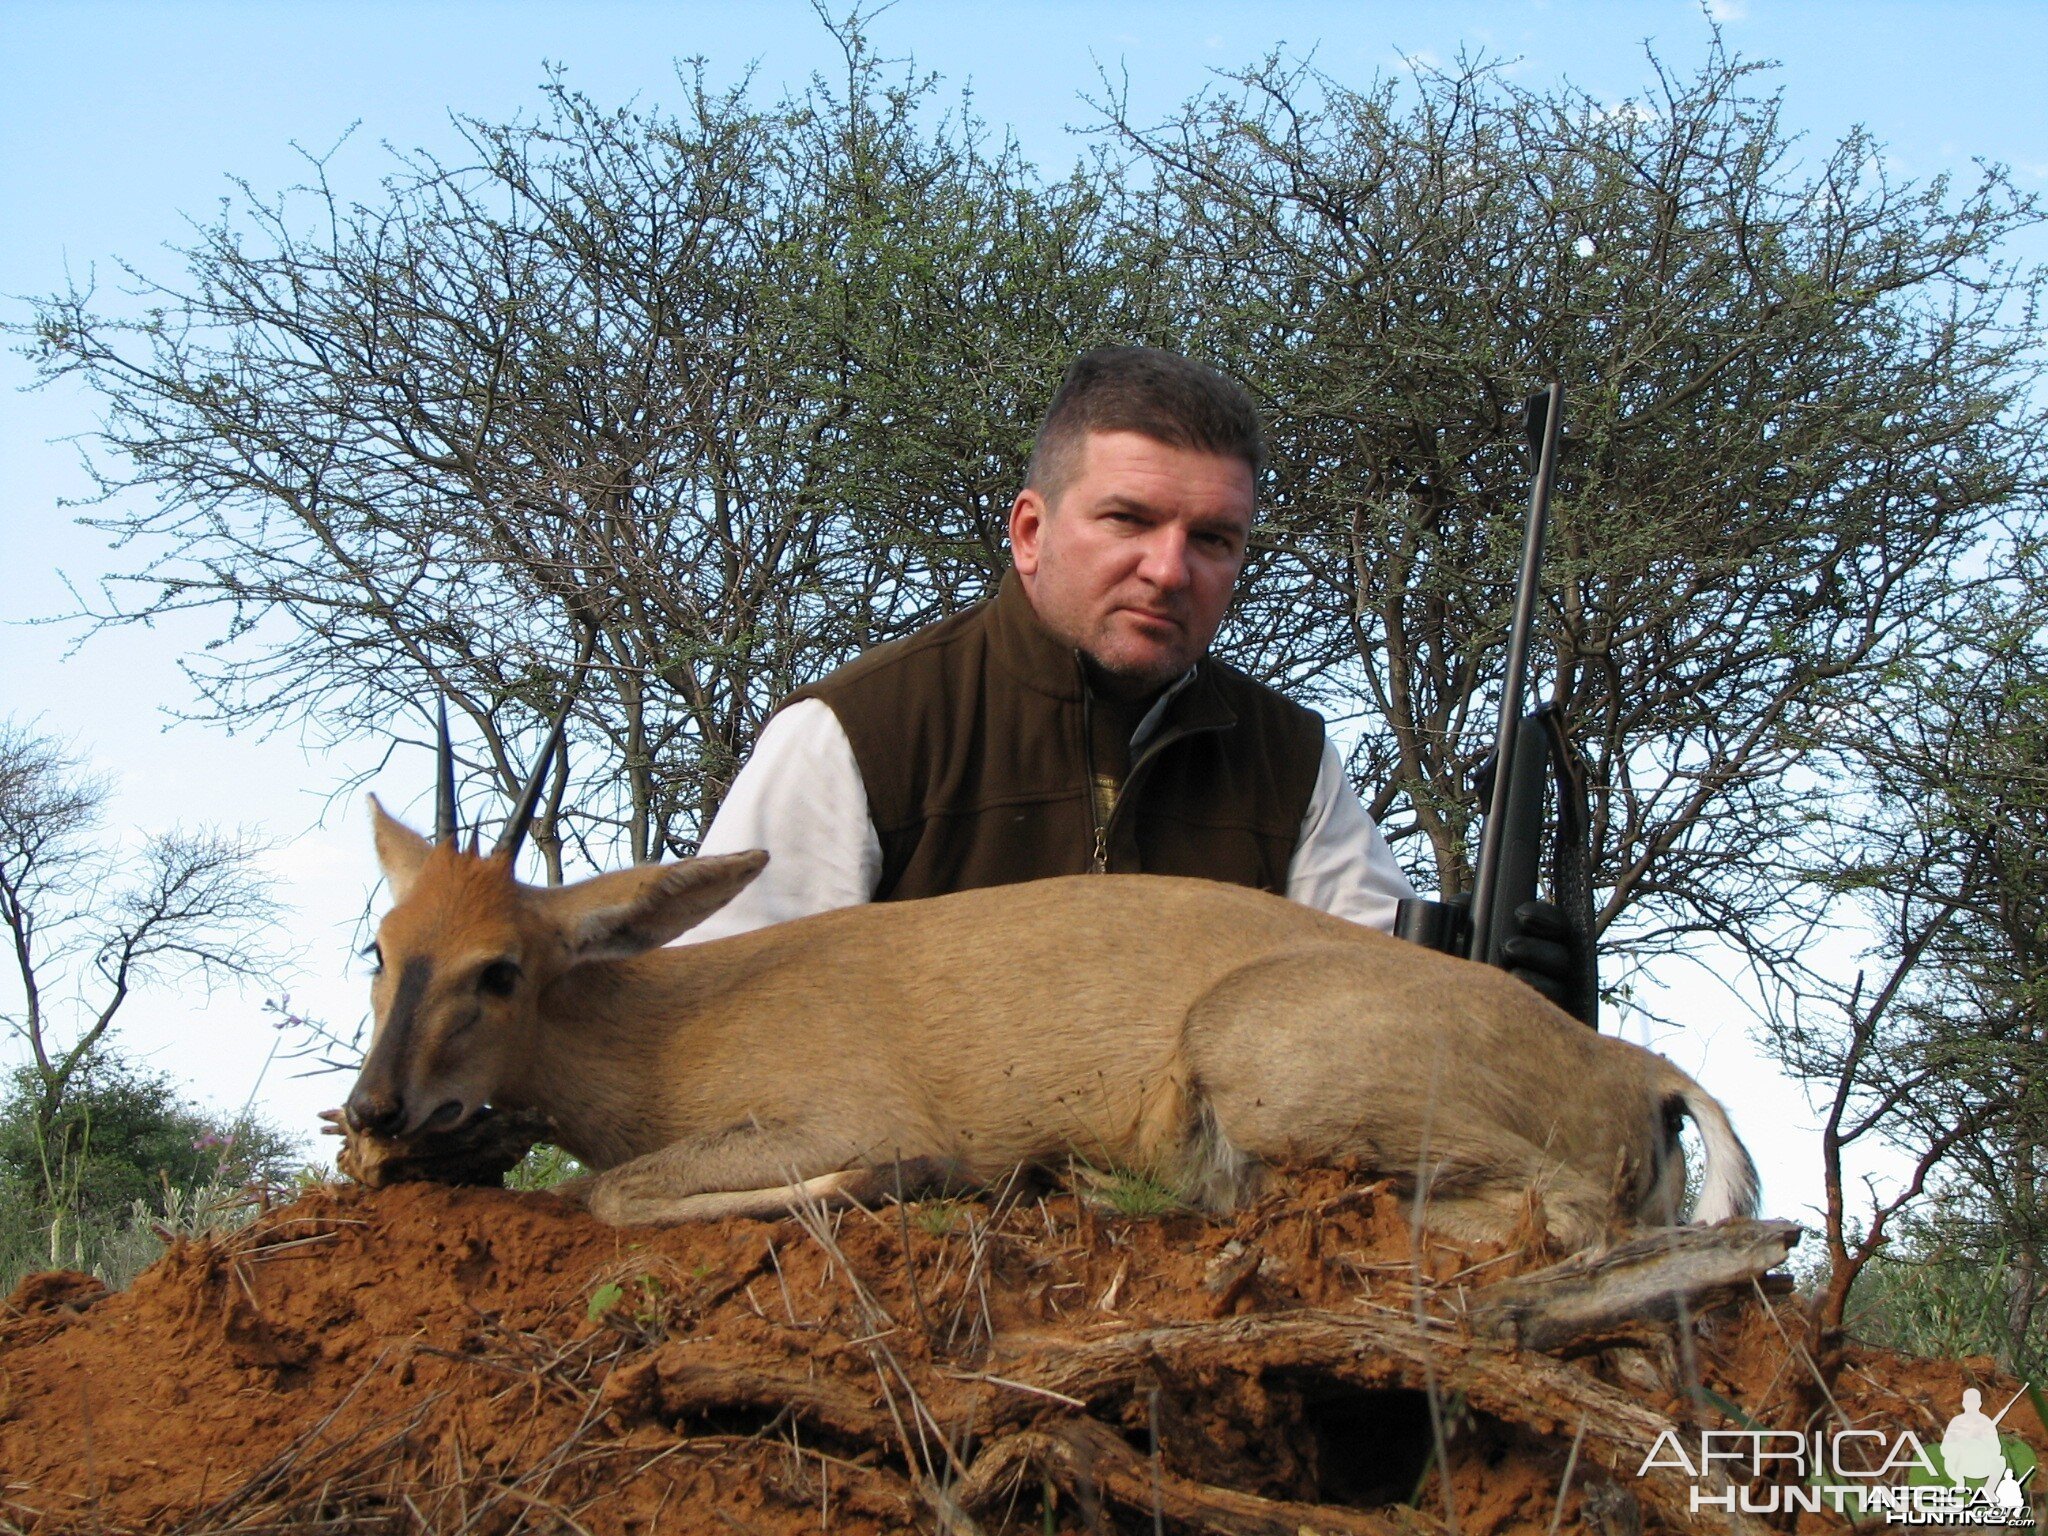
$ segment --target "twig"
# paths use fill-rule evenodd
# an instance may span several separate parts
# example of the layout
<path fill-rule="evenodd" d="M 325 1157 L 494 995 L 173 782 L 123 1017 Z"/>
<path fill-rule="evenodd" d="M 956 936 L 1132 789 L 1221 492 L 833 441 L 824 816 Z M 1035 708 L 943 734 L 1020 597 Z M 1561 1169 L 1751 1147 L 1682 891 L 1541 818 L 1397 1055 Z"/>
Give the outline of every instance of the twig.
<path fill-rule="evenodd" d="M 1753 1280 L 1752 1284 L 1759 1301 L 1779 1333 L 1786 1347 L 1788 1359 L 1796 1357 L 1805 1364 L 1823 1398 L 1831 1407 L 1844 1428 L 1853 1428 L 1853 1422 L 1837 1400 L 1814 1359 L 1803 1343 L 1792 1339 L 1762 1289 L 1760 1282 Z"/>
<path fill-rule="evenodd" d="M 1164 1492 L 1163 1471 L 1158 1432 L 1158 1386 L 1155 1381 L 1149 1385 L 1147 1393 L 1147 1413 L 1149 1444 L 1149 1457 L 1152 1485 L 1152 1515 L 1154 1536 L 1164 1536 Z"/>
<path fill-rule="evenodd" d="M 252 1502 L 287 1473 L 307 1447 L 316 1441 L 342 1412 L 350 1405 L 368 1382 L 382 1367 L 392 1347 L 387 1345 L 332 1409 L 243 1484 L 239 1489 L 200 1511 L 185 1529 L 191 1529 L 206 1521 L 223 1515 L 235 1508 Z M 368 1431 L 360 1431 L 335 1449 L 343 1448 Z M 440 1394 L 427 1401 L 437 1401 Z"/>
<path fill-rule="evenodd" d="M 1586 1418 L 1582 1415 L 1569 1452 L 1561 1479 L 1557 1498 L 1549 1528 L 1549 1536 L 1556 1536 L 1561 1521 L 1564 1505 L 1586 1430 Z"/>
<path fill-rule="evenodd" d="M 579 1536 L 594 1536 L 591 1532 L 562 1507 L 537 1495 L 523 1491 L 515 1485 L 506 1490 L 506 1495 L 532 1508 L 540 1510 L 568 1527 Z M 464 1526 L 457 1529 L 468 1529 L 470 1522 L 465 1521 Z"/>
<path fill-rule="evenodd" d="M 507 1498 L 529 1499 L 522 1486 L 532 1481 L 544 1490 L 570 1453 L 597 1420 L 603 1399 L 601 1391 L 590 1393 L 583 1415 L 573 1430 L 561 1440 L 552 1453 L 540 1463 L 526 1471 L 487 1500 L 455 1531 L 454 1536 L 463 1536 Z M 622 1339 L 613 1353 L 614 1361 L 625 1346 Z"/>
<path fill-rule="evenodd" d="M 302 1238 L 266 1245 L 252 1249 L 246 1255 L 248 1262 L 255 1263 L 267 1262 L 296 1250 L 337 1239 L 340 1233 L 319 1233 Z"/>
<path fill-rule="evenodd" d="M 913 1303 L 928 1344 L 935 1342 L 936 1331 L 922 1297 L 916 1270 L 912 1235 L 902 1181 L 902 1166 L 899 1159 L 895 1167 L 896 1201 L 901 1237 L 904 1268 Z"/>
<path fill-rule="evenodd" d="M 955 1379 L 987 1382 L 992 1385 L 1052 1401 L 1076 1410 L 1085 1411 L 1090 1406 L 1085 1400 L 1037 1386 L 985 1373 L 947 1370 L 941 1373 Z"/>
<path fill-rule="evenodd" d="M 908 1465 L 921 1495 L 926 1499 L 943 1530 L 962 1529 L 964 1518 L 947 1490 L 951 1479 L 966 1474 L 949 1438 L 930 1411 L 901 1362 L 882 1340 L 899 1326 L 861 1280 L 839 1244 L 822 1204 L 802 1191 L 801 1182 L 792 1175 L 791 1184 L 796 1193 L 791 1214 L 827 1255 L 828 1263 L 844 1269 L 847 1282 L 870 1333 L 862 1342 L 866 1345 Z M 935 1438 L 951 1473 L 942 1480 L 930 1446 Z M 910 1426 L 904 1425 L 891 1378 L 903 1394 L 910 1411 Z M 916 1446 L 913 1451 L 910 1431 L 915 1430 Z"/>
<path fill-rule="evenodd" d="M 1443 1042 L 1439 1036 L 1432 1059 L 1430 1083 L 1424 1106 L 1422 1132 L 1411 1212 L 1410 1254 L 1412 1267 L 1411 1298 L 1415 1322 L 1420 1326 L 1426 1317 L 1424 1278 L 1420 1265 L 1424 1249 L 1424 1217 L 1435 1170 L 1429 1160 L 1429 1148 L 1443 1058 Z M 1452 1536 L 1458 1536 L 1459 1528 L 1449 1464 L 1441 1392 L 1433 1354 L 1425 1357 L 1425 1384 L 1434 1453 L 1447 1527 Z"/>

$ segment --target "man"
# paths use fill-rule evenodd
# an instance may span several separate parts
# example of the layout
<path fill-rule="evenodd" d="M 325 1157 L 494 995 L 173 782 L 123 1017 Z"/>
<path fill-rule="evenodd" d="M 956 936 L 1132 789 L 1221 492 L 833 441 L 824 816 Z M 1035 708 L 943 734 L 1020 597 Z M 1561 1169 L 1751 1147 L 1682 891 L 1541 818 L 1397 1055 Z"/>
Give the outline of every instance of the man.
<path fill-rule="evenodd" d="M 1245 557 L 1265 451 L 1255 408 L 1242 388 L 1202 364 L 1151 348 L 1091 350 L 1072 364 L 1047 414 L 1009 521 L 1014 566 L 991 601 L 863 656 L 791 697 L 768 724 L 703 841 L 705 854 L 766 847 L 772 861 L 748 890 L 686 937 L 703 941 L 857 902 L 911 898 L 1088 870 L 1193 875 L 1255 886 L 1385 931 L 1411 887 L 1352 789 L 1319 717 L 1208 655 Z M 1561 947 L 1524 936 L 1538 984 L 1567 965 Z"/>

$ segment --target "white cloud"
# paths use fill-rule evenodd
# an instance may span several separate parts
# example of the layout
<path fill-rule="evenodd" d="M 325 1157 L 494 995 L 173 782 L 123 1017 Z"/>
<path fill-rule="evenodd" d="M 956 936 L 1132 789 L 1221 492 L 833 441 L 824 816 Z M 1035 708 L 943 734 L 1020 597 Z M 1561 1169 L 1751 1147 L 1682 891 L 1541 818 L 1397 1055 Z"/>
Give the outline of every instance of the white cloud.
<path fill-rule="evenodd" d="M 1709 17 L 1717 23 L 1725 24 L 1745 21 L 1748 17 L 1748 0 L 1705 0 L 1705 8 Z"/>

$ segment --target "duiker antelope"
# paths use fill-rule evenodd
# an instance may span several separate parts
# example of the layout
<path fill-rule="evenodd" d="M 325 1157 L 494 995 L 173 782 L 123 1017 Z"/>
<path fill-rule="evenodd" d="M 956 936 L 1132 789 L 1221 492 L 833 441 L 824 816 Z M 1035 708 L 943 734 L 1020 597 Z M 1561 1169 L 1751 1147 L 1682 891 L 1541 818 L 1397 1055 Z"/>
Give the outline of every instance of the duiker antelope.
<path fill-rule="evenodd" d="M 463 1126 L 488 1104 L 544 1110 L 561 1144 L 598 1173 L 567 1192 L 615 1224 L 785 1213 L 796 1196 L 870 1200 L 934 1180 L 993 1183 L 1018 1165 L 1067 1160 L 1152 1171 L 1210 1209 L 1229 1209 L 1275 1162 L 1347 1162 L 1411 1183 L 1429 1226 L 1457 1237 L 1505 1237 L 1536 1191 L 1555 1235 L 1576 1247 L 1599 1241 L 1615 1217 L 1672 1221 L 1685 1175 L 1674 1132 L 1680 1111 L 1697 1123 L 1708 1155 L 1697 1221 L 1750 1213 L 1756 1173 L 1719 1103 L 1664 1058 L 1585 1028 L 1507 974 L 1420 948 L 1268 894 L 1215 882 L 1150 876 L 1083 876 L 839 910 L 697 946 L 661 947 L 733 897 L 767 862 L 758 851 L 635 868 L 552 889 L 519 884 L 512 866 L 540 775 L 495 853 L 461 852 L 452 831 L 452 779 L 443 768 L 441 835 L 431 843 L 372 805 L 377 852 L 396 900 L 378 928 L 374 1042 L 346 1110 L 357 1129 L 396 1139 Z"/>

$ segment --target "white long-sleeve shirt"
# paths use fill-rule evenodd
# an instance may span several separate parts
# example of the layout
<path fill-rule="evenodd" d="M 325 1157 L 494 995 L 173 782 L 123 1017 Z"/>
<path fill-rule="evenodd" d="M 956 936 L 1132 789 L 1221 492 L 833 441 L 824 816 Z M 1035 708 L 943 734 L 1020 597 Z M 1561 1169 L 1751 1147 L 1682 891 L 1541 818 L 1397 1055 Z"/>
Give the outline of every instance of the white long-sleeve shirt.
<path fill-rule="evenodd" d="M 881 878 L 882 852 L 853 748 L 829 704 L 803 699 L 770 719 L 702 841 L 701 855 L 767 849 L 770 863 L 736 898 L 676 942 L 687 943 L 726 937 L 792 919 L 872 900 Z M 1378 829 L 1347 782 L 1340 756 L 1328 741 L 1289 869 L 1285 895 L 1299 903 L 1390 932 L 1399 898 L 1415 894 Z M 1163 711 L 1155 709 L 1133 736 L 1135 749 Z"/>

